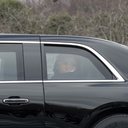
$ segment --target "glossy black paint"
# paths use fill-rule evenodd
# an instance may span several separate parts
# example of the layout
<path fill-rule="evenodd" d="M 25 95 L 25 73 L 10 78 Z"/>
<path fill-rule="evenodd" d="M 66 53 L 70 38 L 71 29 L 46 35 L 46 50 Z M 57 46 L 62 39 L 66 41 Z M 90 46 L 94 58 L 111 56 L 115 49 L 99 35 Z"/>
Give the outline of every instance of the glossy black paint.
<path fill-rule="evenodd" d="M 124 82 L 92 82 L 94 83 L 88 82 L 83 83 L 79 82 L 70 82 L 72 83 L 64 82 L 45 82 L 44 84 L 45 96 L 46 111 L 50 116 L 53 121 L 53 124 L 57 126 L 58 122 L 54 122 L 55 119 L 60 121 L 61 122 L 66 122 L 61 126 L 65 128 L 70 127 L 78 127 L 91 128 L 94 122 L 95 122 L 106 115 L 110 115 L 113 113 L 127 113 L 128 103 L 127 105 L 128 99 L 127 100 L 128 90 L 128 85 L 126 81 Z M 123 77 L 127 80 L 126 76 L 123 72 L 123 71 L 127 71 L 128 71 L 126 66 L 125 66 L 125 70 L 123 66 L 126 65 L 127 63 L 127 56 L 128 58 L 127 48 L 123 48 L 126 47 L 112 42 L 110 41 L 101 40 L 90 38 L 79 37 L 61 36 L 49 36 L 47 37 L 42 37 L 42 41 L 47 42 L 57 42 L 76 43 L 83 44 L 87 46 L 91 47 L 94 49 L 110 62 Z M 123 64 L 123 63 L 125 59 L 126 64 Z M 43 73 L 46 74 L 46 71 Z M 119 56 L 120 60 L 118 58 Z M 119 69 L 117 68 L 120 67 Z"/>
<path fill-rule="evenodd" d="M 58 114 L 62 114 L 66 119 L 63 120 L 68 120 L 68 117 L 72 116 L 72 119 L 69 120 L 68 123 L 70 122 L 71 123 L 80 124 L 84 117 L 89 116 L 91 112 L 92 112 L 99 107 L 103 105 L 107 105 L 109 103 L 112 105 L 117 102 L 117 103 L 123 101 L 123 102 L 127 102 L 128 88 L 126 83 L 119 83 L 121 84 L 115 83 L 63 83 L 59 82 L 61 83 L 45 83 L 45 101 L 48 106 L 48 108 L 46 106 L 46 110 L 48 109 L 48 112 L 53 114 L 54 115 Z M 74 116 L 76 119 L 78 120 L 74 120 Z M 55 107 L 56 105 L 56 109 Z"/>
<path fill-rule="evenodd" d="M 42 78 L 41 59 L 40 46 L 39 37 L 34 37 L 39 40 L 32 40 L 37 42 L 36 44 L 30 43 L 26 44 L 19 42 L 24 40 L 24 38 L 22 37 L 18 38 L 18 41 L 16 38 L 12 38 L 15 36 L 8 36 L 3 40 L 3 37 L 0 41 L 11 41 L 12 43 L 3 43 L 1 42 L 0 46 L 3 46 L 9 51 L 15 50 L 17 49 L 20 54 L 20 58 L 18 55 L 18 65 L 22 65 L 22 67 L 16 67 L 19 69 L 19 73 L 22 78 L 21 77 L 16 81 L 0 81 L 0 127 L 5 128 L 3 127 L 10 128 L 40 128 L 44 127 L 45 122 L 44 121 L 44 95 L 43 84 L 41 80 Z M 23 103 L 23 104 L 15 102 L 13 103 L 3 103 L 4 99 L 13 99 L 11 100 L 18 99 L 28 99 L 28 103 Z M 12 44 L 13 44 L 13 49 L 10 47 L 8 47 Z M 28 38 L 26 41 L 29 39 L 30 42 L 33 38 Z M 40 80 L 40 82 L 36 82 L 36 80 Z M 0 52 L 2 52 L 2 47 L 1 48 Z M 30 82 L 33 81 L 35 82 Z"/>
<path fill-rule="evenodd" d="M 32 35 L 0 35 L 0 41 L 17 41 L 17 43 L 20 41 L 37 41 L 39 44 L 22 44 L 23 51 L 22 56 L 23 56 L 24 70 L 24 78 L 22 82 L 12 83 L 0 83 L 0 127 L 12 128 L 16 127 L 17 128 L 40 128 L 44 127 L 49 128 L 91 128 L 91 125 L 99 119 L 104 117 L 105 115 L 109 115 L 113 113 L 128 113 L 128 93 L 127 72 L 128 67 L 127 65 L 128 61 L 127 56 L 128 58 L 127 48 L 114 43 L 98 39 L 85 37 L 62 36 Z M 71 42 L 75 43 L 84 44 L 93 48 L 94 49 L 110 62 L 123 77 L 126 80 L 123 82 L 74 82 L 47 82 L 46 78 L 45 55 L 44 49 L 44 45 L 41 45 L 40 41 L 53 42 Z M 7 98 L 22 98 L 29 99 L 29 104 L 4 104 L 2 100 Z M 29 80 L 40 80 L 40 82 L 32 82 Z M 29 83 L 25 82 L 26 79 Z M 119 61 L 118 56 L 120 59 Z"/>
<path fill-rule="evenodd" d="M 24 62 L 25 62 L 24 64 L 25 80 L 41 80 L 42 78 L 42 68 L 41 63 L 42 65 L 41 59 L 40 44 L 38 43 L 36 44 L 23 44 L 23 54 Z"/>
<path fill-rule="evenodd" d="M 43 91 L 42 84 L 43 83 L 37 84 L 39 83 L 32 84 L 34 83 L 26 83 L 20 84 L 16 83 L 12 84 L 0 84 L 0 116 L 1 118 L 0 123 L 0 127 L 5 127 L 9 128 L 20 127 L 30 128 L 30 127 L 34 128 L 37 127 L 41 128 L 44 124 L 43 121 L 44 121 L 43 117 L 44 111 L 43 96 L 42 89 Z M 16 98 L 24 98 L 29 100 L 29 103 L 23 104 L 7 104 L 3 103 L 3 99 L 7 99 Z"/>

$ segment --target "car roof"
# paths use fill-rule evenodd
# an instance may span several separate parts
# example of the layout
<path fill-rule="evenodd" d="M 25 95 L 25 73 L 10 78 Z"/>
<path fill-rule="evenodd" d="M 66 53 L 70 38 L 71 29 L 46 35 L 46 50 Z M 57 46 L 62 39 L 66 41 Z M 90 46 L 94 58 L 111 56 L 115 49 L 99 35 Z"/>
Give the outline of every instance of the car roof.
<path fill-rule="evenodd" d="M 68 41 L 73 40 L 77 40 L 75 41 L 80 40 L 96 40 L 94 41 L 98 40 L 103 41 L 107 41 L 113 43 L 113 41 L 111 41 L 99 38 L 85 36 L 81 36 L 71 35 L 54 35 L 40 34 L 19 34 L 15 33 L 17 34 L 13 33 L 0 33 L 0 39 L 3 40 L 9 40 L 7 39 L 15 40 L 19 40 L 20 39 L 25 40 L 26 38 L 26 40 L 30 39 L 31 41 L 31 38 L 37 38 L 41 37 L 43 40 L 58 40 L 56 39 L 63 40 L 70 40 Z"/>
<path fill-rule="evenodd" d="M 11 33 L 13 34 L 7 34 L 1 33 L 0 36 L 0 41 L 39 41 L 40 39 L 45 42 L 64 42 L 77 43 L 86 45 L 91 47 L 100 52 L 104 50 L 103 49 L 109 48 L 110 47 L 114 49 L 114 50 L 117 49 L 123 50 L 121 51 L 127 50 L 127 47 L 118 43 L 112 41 L 99 38 L 83 36 L 66 35 L 47 35 L 43 34 L 45 35 L 37 34 L 17 34 Z"/>
<path fill-rule="evenodd" d="M 39 35 L 35 34 L 16 34 L 12 33 L 12 34 L 1 33 L 0 36 L 0 40 L 3 41 L 7 41 L 5 40 L 10 41 L 19 41 L 17 40 L 24 41 L 29 41 L 33 40 L 34 41 L 39 40 Z"/>

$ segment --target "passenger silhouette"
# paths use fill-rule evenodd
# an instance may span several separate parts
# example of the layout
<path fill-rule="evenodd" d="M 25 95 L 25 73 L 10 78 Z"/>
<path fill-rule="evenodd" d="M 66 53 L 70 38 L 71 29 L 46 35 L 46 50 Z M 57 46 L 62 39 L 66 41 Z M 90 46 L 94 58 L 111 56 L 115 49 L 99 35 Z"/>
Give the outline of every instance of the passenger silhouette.
<path fill-rule="evenodd" d="M 53 75 L 52 79 L 56 79 L 56 80 L 60 79 L 64 80 L 62 79 L 76 79 L 77 75 L 77 65 L 78 67 L 77 62 L 77 60 L 74 55 L 64 54 L 63 55 L 59 55 L 56 60 L 54 67 L 54 77 Z"/>

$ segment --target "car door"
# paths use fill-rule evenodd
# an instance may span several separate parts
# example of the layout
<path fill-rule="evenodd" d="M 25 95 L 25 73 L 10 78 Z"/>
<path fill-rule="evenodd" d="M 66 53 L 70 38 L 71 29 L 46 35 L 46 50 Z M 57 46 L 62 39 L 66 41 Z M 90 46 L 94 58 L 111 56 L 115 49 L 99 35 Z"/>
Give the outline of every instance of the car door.
<path fill-rule="evenodd" d="M 119 97 L 118 91 L 125 88 L 121 88 L 115 89 L 114 85 L 118 84 L 116 82 L 123 80 L 122 79 L 113 67 L 99 54 L 93 49 L 85 45 L 81 45 L 76 43 L 52 42 L 42 42 L 43 55 L 45 63 L 43 64 L 47 67 L 44 73 L 45 74 L 44 79 L 45 79 L 44 83 L 45 97 L 45 109 L 51 120 L 53 120 L 52 125 L 49 125 L 51 123 L 47 123 L 50 128 L 55 126 L 62 128 L 70 128 L 77 127 L 81 124 L 83 119 L 88 116 L 91 111 L 101 105 L 111 102 L 121 100 L 121 94 Z M 116 98 L 111 98 L 114 92 Z"/>
<path fill-rule="evenodd" d="M 10 128 L 40 128 L 44 127 L 43 119 L 44 111 L 44 107 L 43 88 L 40 74 L 42 73 L 37 70 L 41 68 L 40 57 L 40 45 L 38 41 L 37 41 L 33 43 L 30 41 L 0 41 L 0 127 L 5 128 L 3 127 Z M 35 69 L 37 69 L 36 73 Z"/>

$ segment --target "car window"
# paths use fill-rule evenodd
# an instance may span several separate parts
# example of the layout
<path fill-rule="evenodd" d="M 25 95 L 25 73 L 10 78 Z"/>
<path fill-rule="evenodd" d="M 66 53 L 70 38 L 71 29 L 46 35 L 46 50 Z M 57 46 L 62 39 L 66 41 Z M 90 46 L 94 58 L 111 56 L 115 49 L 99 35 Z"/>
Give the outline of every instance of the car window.
<path fill-rule="evenodd" d="M 21 51 L 22 49 L 20 48 L 23 48 L 19 46 L 21 45 L 13 44 L 0 44 L 0 81 L 20 80 L 23 79 L 23 71 L 22 56 Z"/>
<path fill-rule="evenodd" d="M 84 49 L 79 48 L 54 46 L 45 46 L 46 56 L 47 75 L 47 79 L 50 80 L 88 80 L 110 80 L 115 79 L 112 74 L 108 69 L 98 58 L 88 51 Z"/>

